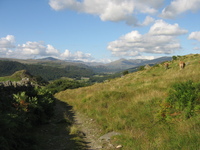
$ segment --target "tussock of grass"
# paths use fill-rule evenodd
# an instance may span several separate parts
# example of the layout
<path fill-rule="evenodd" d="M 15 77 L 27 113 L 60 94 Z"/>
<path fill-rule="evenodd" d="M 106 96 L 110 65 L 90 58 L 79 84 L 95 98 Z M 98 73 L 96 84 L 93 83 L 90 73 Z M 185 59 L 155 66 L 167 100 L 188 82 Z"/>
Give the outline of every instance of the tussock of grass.
<path fill-rule="evenodd" d="M 70 127 L 70 134 L 72 135 L 76 135 L 80 132 L 79 131 L 77 127 L 73 125 L 73 126 Z"/>
<path fill-rule="evenodd" d="M 159 119 L 158 114 L 162 103 L 167 97 L 171 86 L 175 83 L 179 83 L 191 80 L 194 82 L 200 82 L 200 77 L 199 79 L 200 72 L 199 65 L 200 55 L 197 54 L 193 55 L 189 55 L 181 57 L 181 60 L 185 61 L 188 65 L 182 70 L 179 69 L 178 64 L 179 60 L 170 61 L 170 67 L 167 71 L 161 64 L 150 68 L 150 69 L 129 74 L 121 78 L 114 79 L 108 82 L 96 84 L 91 86 L 72 90 L 67 90 L 56 94 L 56 98 L 66 102 L 73 106 L 75 110 L 83 112 L 96 120 L 96 121 L 102 128 L 105 133 L 109 131 L 117 131 L 122 133 L 122 135 L 115 137 L 114 141 L 119 144 L 123 145 L 124 149 L 128 150 L 137 149 L 135 150 L 146 149 L 150 150 L 159 149 L 164 149 L 168 150 L 175 149 L 200 149 L 200 116 L 195 116 L 187 120 L 177 119 L 175 121 L 165 122 Z"/>

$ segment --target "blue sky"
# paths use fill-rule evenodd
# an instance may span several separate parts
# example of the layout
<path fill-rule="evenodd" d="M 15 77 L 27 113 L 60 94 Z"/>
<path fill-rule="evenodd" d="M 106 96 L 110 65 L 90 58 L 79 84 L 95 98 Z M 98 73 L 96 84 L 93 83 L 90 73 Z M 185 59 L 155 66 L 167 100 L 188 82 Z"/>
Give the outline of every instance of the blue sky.
<path fill-rule="evenodd" d="M 34 58 L 53 57 L 65 60 L 78 60 L 90 62 L 96 61 L 103 62 L 110 62 L 121 58 L 132 59 L 151 59 L 163 56 L 183 55 L 200 52 L 200 0 L 137 0 L 0 0 L 0 57 L 25 59 Z"/>

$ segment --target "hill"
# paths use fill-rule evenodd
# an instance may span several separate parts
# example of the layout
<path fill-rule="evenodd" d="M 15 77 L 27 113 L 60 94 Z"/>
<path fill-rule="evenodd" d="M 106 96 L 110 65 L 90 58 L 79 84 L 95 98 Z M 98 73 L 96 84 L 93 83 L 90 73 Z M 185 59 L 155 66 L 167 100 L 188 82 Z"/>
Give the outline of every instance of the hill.
<path fill-rule="evenodd" d="M 199 100 L 200 90 L 200 77 L 199 79 L 200 71 L 199 66 L 200 54 L 192 54 L 190 55 L 182 56 L 175 60 L 169 62 L 169 69 L 166 70 L 162 64 L 158 64 L 145 70 L 132 73 L 120 78 L 114 79 L 104 83 L 100 83 L 87 87 L 65 91 L 55 94 L 56 98 L 73 106 L 74 110 L 85 114 L 90 117 L 97 126 L 100 127 L 102 135 L 111 131 L 121 132 L 121 134 L 112 138 L 110 142 L 119 145 L 119 144 L 123 145 L 123 149 L 129 150 L 136 149 L 149 149 L 147 150 L 162 149 L 168 150 L 175 149 L 199 149 L 200 126 L 200 104 Z M 185 69 L 180 70 L 178 64 L 180 60 L 185 61 L 186 65 Z M 180 99 L 175 99 L 178 95 Z M 182 98 L 183 102 L 179 101 Z"/>
<path fill-rule="evenodd" d="M 120 59 L 106 64 L 94 65 L 90 66 L 95 72 L 102 73 L 102 72 L 105 73 L 113 73 L 120 72 L 126 70 L 136 70 L 134 69 L 130 69 L 133 68 L 139 68 L 137 67 L 149 64 L 153 65 L 159 63 L 172 60 L 172 58 L 170 57 L 162 57 L 155 59 L 151 60 L 143 59 Z"/>
<path fill-rule="evenodd" d="M 0 75 L 1 77 L 10 75 L 17 71 L 22 70 L 27 70 L 31 74 L 35 76 L 41 77 L 47 81 L 52 80 L 58 79 L 62 77 L 79 78 L 79 79 L 82 77 L 89 77 L 93 75 L 94 73 L 91 69 L 83 67 L 72 65 L 62 66 L 57 63 L 51 66 L 50 63 L 54 64 L 51 62 L 53 61 L 43 62 L 44 63 L 48 63 L 48 65 L 42 64 L 41 63 L 37 64 L 38 63 L 34 64 L 28 63 L 30 64 L 24 63 L 22 63 L 14 61 L 6 60 L 2 60 L 4 61 L 0 61 Z"/>
<path fill-rule="evenodd" d="M 28 81 L 34 84 L 40 85 L 44 85 L 48 83 L 43 79 L 44 78 L 34 76 L 30 74 L 27 70 L 19 70 L 21 71 L 16 71 L 16 72 L 9 76 L 0 77 L 0 82 L 9 81 L 21 81 L 25 79 L 28 79 Z"/>
<path fill-rule="evenodd" d="M 65 60 L 61 60 L 51 57 L 46 57 L 48 58 L 36 59 L 25 59 L 27 60 L 20 59 L 2 58 L 0 58 L 0 60 L 7 61 L 11 61 L 18 62 L 23 64 L 27 64 L 31 65 L 31 64 L 47 66 L 59 68 L 64 68 L 70 66 L 72 66 L 80 68 L 85 68 L 85 69 L 94 71 L 96 73 L 114 73 L 126 70 L 132 68 L 142 66 L 148 64 L 153 64 L 160 63 L 166 61 L 168 61 L 172 59 L 171 57 L 162 57 L 155 59 L 151 60 L 143 59 L 120 59 L 116 61 L 111 62 L 106 64 L 97 62 L 89 62 L 75 61 Z"/>

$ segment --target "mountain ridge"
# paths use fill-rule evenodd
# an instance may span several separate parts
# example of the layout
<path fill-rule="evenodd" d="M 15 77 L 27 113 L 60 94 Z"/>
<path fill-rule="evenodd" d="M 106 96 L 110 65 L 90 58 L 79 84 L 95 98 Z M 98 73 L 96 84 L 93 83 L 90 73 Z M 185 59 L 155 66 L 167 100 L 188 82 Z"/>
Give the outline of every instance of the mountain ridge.
<path fill-rule="evenodd" d="M 124 59 L 124 58 L 108 63 L 90 62 L 76 61 L 66 60 L 62 60 L 52 57 L 45 57 L 47 58 L 37 59 L 22 59 L 4 58 L 0 58 L 0 60 L 15 61 L 19 62 L 23 64 L 38 64 L 46 66 L 52 66 L 60 68 L 64 68 L 67 66 L 76 66 L 85 68 L 90 69 L 97 73 L 114 73 L 118 72 L 132 68 L 142 66 L 148 64 L 154 64 L 172 60 L 172 57 L 162 57 L 150 60 L 146 59 Z"/>

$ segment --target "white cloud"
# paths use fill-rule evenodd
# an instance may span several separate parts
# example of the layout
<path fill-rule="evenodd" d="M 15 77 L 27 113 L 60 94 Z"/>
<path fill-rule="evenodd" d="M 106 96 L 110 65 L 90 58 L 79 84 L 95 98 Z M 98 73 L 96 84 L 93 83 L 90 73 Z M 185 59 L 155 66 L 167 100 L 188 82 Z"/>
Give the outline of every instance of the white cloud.
<path fill-rule="evenodd" d="M 30 41 L 25 44 L 19 45 L 18 46 L 16 52 L 16 53 L 20 54 L 21 58 L 34 58 L 47 57 L 51 56 L 63 59 L 78 60 L 86 60 L 91 58 L 91 54 L 84 53 L 80 51 L 75 52 L 74 54 L 69 51 L 70 50 L 65 50 L 65 52 L 63 53 L 61 53 L 55 48 L 51 45 L 46 45 L 42 42 L 30 42 Z"/>
<path fill-rule="evenodd" d="M 14 48 L 15 46 L 14 47 L 15 39 L 13 35 L 7 35 L 7 36 L 0 39 L 0 48 Z"/>
<path fill-rule="evenodd" d="M 66 50 L 62 53 L 58 51 L 55 47 L 49 44 L 46 45 L 44 42 L 33 42 L 29 41 L 24 44 L 15 45 L 15 39 L 13 35 L 7 35 L 7 36 L 0 39 L 0 53 L 1 57 L 10 58 L 19 58 L 23 59 L 32 58 L 50 57 L 55 57 L 61 59 L 77 60 L 86 61 L 93 61 L 92 55 L 88 53 L 84 53 L 80 51 L 75 51 L 77 52 L 73 53 L 68 50 Z"/>
<path fill-rule="evenodd" d="M 67 58 L 71 58 L 72 56 L 71 52 L 70 51 L 66 49 L 60 56 L 62 57 L 60 58 L 66 59 Z"/>
<path fill-rule="evenodd" d="M 114 51 L 111 53 L 115 56 L 120 57 L 135 57 L 139 55 L 139 52 L 137 51 L 120 51 L 118 52 Z"/>
<path fill-rule="evenodd" d="M 180 28 L 178 24 L 173 24 L 175 25 L 169 24 L 167 23 L 162 20 L 157 20 L 153 26 L 151 27 L 149 32 L 150 34 L 159 35 L 179 35 L 187 33 L 189 31 Z"/>
<path fill-rule="evenodd" d="M 59 55 L 59 51 L 53 47 L 54 46 L 47 44 L 49 45 L 45 45 L 45 43 L 43 42 L 33 42 L 29 41 L 27 42 L 25 43 L 27 44 L 18 45 L 15 52 L 13 52 L 13 55 L 19 54 L 19 57 L 24 58 L 35 58 L 50 56 L 57 56 Z"/>
<path fill-rule="evenodd" d="M 193 50 L 200 50 L 200 47 L 194 47 Z"/>
<path fill-rule="evenodd" d="M 198 0 L 175 0 L 171 2 L 169 6 L 168 6 L 164 9 L 163 10 L 161 15 L 160 16 L 164 18 L 174 18 L 178 15 L 183 13 L 187 11 L 191 11 L 194 12 L 200 10 L 200 1 Z"/>
<path fill-rule="evenodd" d="M 46 50 L 46 54 L 55 55 L 57 56 L 59 53 L 59 51 L 51 45 L 48 44 Z"/>
<path fill-rule="evenodd" d="M 141 34 L 137 31 L 133 31 L 122 36 L 119 39 L 109 43 L 107 48 L 116 56 L 122 55 L 131 54 L 139 55 L 143 53 L 162 54 L 170 54 L 177 50 L 181 49 L 181 46 L 176 36 L 179 35 L 187 33 L 187 31 L 183 29 L 182 29 L 176 24 L 172 25 L 160 20 L 161 21 L 156 21 L 155 23 L 150 29 L 148 33 L 143 35 Z M 169 32 L 164 32 L 167 31 Z"/>
<path fill-rule="evenodd" d="M 19 53 L 25 56 L 40 55 L 43 53 L 45 53 L 45 51 L 46 47 L 42 44 L 44 43 L 32 42 L 28 41 L 28 42 L 25 43 L 27 44 L 18 45 L 17 49 L 18 53 Z"/>
<path fill-rule="evenodd" d="M 80 2 L 78 2 L 74 0 L 50 0 L 49 3 L 50 6 L 55 10 L 60 11 L 58 10 L 69 9 L 75 9 L 73 10 L 79 9 Z"/>
<path fill-rule="evenodd" d="M 142 55 L 138 56 L 137 55 L 136 59 L 145 59 L 152 60 L 160 57 L 162 56 L 155 57 L 157 56 L 140 56 Z"/>
<path fill-rule="evenodd" d="M 8 55 L 8 56 L 12 53 L 12 49 L 15 48 L 15 37 L 12 35 L 8 35 L 5 37 L 0 38 L 0 54 L 3 58 L 4 55 Z"/>
<path fill-rule="evenodd" d="M 72 60 L 88 61 L 92 61 L 93 59 L 91 55 L 92 54 L 86 53 L 84 53 L 80 51 L 76 51 L 75 53 L 70 52 L 67 48 L 63 53 L 60 54 L 61 59 Z"/>
<path fill-rule="evenodd" d="M 197 32 L 193 32 L 189 35 L 188 39 L 192 39 L 196 40 L 200 42 L 200 31 L 195 31 Z"/>
<path fill-rule="evenodd" d="M 156 10 L 162 6 L 164 0 L 84 0 L 80 1 L 76 0 L 49 0 L 49 5 L 55 10 L 60 11 L 58 10 L 68 9 L 83 13 L 86 13 L 99 16 L 102 21 L 112 21 L 116 22 L 120 21 L 124 21 L 129 25 L 133 25 L 138 26 L 138 21 L 136 17 L 137 13 L 153 14 L 159 12 Z M 147 25 L 147 21 L 146 19 L 146 23 Z"/>
<path fill-rule="evenodd" d="M 149 16 L 147 16 L 141 25 L 142 26 L 146 26 L 154 22 L 155 19 Z"/>
<path fill-rule="evenodd" d="M 163 4 L 164 0 L 133 0 L 136 6 L 137 11 L 141 13 L 154 14 L 158 12 L 158 8 L 160 8 Z"/>

